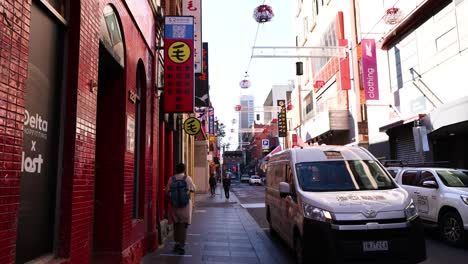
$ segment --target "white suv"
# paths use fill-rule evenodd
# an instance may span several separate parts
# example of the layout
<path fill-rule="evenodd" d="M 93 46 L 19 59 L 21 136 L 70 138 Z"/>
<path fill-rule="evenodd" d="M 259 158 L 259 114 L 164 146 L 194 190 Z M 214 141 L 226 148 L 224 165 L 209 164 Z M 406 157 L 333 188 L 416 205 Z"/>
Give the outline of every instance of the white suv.
<path fill-rule="evenodd" d="M 468 231 L 468 175 L 461 170 L 442 168 L 415 168 L 405 167 L 400 170 L 396 176 L 395 180 L 411 195 L 418 209 L 419 214 L 422 220 L 426 222 L 438 225 L 443 239 L 450 244 L 455 245 L 459 245 L 463 243 L 465 238 L 465 231 Z"/>

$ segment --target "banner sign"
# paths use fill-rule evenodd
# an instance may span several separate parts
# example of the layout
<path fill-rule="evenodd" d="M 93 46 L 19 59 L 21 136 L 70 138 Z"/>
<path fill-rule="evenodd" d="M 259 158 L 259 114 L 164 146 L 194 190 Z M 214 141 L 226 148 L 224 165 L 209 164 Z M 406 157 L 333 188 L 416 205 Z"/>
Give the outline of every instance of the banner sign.
<path fill-rule="evenodd" d="M 165 61 L 164 66 L 164 100 L 163 109 L 165 113 L 192 113 L 194 109 L 194 81 L 193 58 L 193 39 L 194 35 L 193 28 L 193 17 L 173 17 L 169 16 L 165 18 L 165 29 L 164 52 Z"/>
<path fill-rule="evenodd" d="M 374 39 L 362 39 L 361 43 L 362 53 L 362 78 L 364 86 L 366 100 L 379 100 L 378 81 L 378 77 L 376 55 L 376 48 Z"/>
<path fill-rule="evenodd" d="M 213 135 L 215 134 L 214 113 L 214 108 L 210 108 L 212 107 L 208 108 L 209 128 L 209 134 Z"/>
<path fill-rule="evenodd" d="M 207 118 L 206 109 L 205 107 L 195 107 L 196 118 L 200 121 L 201 125 L 201 127 L 204 133 L 206 133 L 206 122 Z"/>
<path fill-rule="evenodd" d="M 286 105 L 285 100 L 277 100 L 277 106 L 281 107 L 280 108 L 280 112 L 278 112 L 278 137 L 286 137 L 287 132 L 287 128 L 286 109 Z"/>
<path fill-rule="evenodd" d="M 194 73 L 203 73 L 202 62 L 202 42 L 201 38 L 202 34 L 202 29 L 201 16 L 202 18 L 201 9 L 201 0 L 182 0 L 182 15 L 187 16 L 193 16 L 194 20 L 194 39 L 193 37 L 194 43 Z"/>
<path fill-rule="evenodd" d="M 208 49 L 208 43 L 204 41 L 202 49 L 202 65 L 203 73 L 199 73 L 195 74 L 195 105 L 200 107 L 203 106 L 209 106 L 209 82 Z"/>

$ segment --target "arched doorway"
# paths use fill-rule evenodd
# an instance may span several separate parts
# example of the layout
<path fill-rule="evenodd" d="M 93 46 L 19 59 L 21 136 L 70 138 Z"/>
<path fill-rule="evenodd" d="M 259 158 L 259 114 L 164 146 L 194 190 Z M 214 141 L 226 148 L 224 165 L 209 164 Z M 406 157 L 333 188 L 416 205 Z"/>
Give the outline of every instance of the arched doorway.
<path fill-rule="evenodd" d="M 119 19 L 113 7 L 107 4 L 102 11 L 100 31 L 98 78 L 96 126 L 95 181 L 93 225 L 93 258 L 97 261 L 111 252 L 121 252 L 122 233 L 121 229 L 123 220 L 121 214 L 123 203 L 123 183 L 125 144 L 126 89 L 124 44 Z"/>

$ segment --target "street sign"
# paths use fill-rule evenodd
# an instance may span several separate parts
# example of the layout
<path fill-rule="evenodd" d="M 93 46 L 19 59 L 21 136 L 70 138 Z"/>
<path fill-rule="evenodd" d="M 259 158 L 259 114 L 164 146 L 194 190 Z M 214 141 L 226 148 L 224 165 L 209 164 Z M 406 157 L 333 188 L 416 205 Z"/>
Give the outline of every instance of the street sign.
<path fill-rule="evenodd" d="M 265 149 L 269 149 L 269 139 L 262 139 L 262 149 L 265 150 Z"/>

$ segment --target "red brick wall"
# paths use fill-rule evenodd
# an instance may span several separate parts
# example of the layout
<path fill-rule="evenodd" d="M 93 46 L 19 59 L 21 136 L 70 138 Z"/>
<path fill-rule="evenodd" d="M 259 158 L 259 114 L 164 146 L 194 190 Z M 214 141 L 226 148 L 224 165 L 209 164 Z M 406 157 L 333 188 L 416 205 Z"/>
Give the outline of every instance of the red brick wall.
<path fill-rule="evenodd" d="M 21 168 L 21 155 L 23 135 L 24 95 L 26 84 L 28 64 L 28 53 L 30 14 L 31 5 L 30 0 L 22 0 L 12 1 L 0 0 L 0 19 L 0 263 L 15 263 L 16 223 L 19 199 Z"/>

